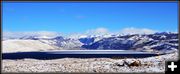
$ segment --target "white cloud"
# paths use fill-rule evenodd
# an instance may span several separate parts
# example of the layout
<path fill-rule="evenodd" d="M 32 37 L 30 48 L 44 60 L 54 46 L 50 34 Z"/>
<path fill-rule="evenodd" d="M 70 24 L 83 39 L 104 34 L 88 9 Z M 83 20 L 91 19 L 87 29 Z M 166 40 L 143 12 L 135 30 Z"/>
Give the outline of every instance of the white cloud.
<path fill-rule="evenodd" d="M 120 31 L 120 33 L 127 34 L 152 34 L 158 31 L 150 29 L 144 28 L 137 28 L 131 27 L 129 28 L 125 28 Z"/>
<path fill-rule="evenodd" d="M 3 38 L 19 38 L 25 36 L 41 36 L 54 37 L 60 35 L 60 33 L 49 31 L 39 31 L 33 32 L 35 31 L 23 32 L 17 32 L 5 31 L 7 32 L 3 32 Z"/>
<path fill-rule="evenodd" d="M 100 34 L 100 35 L 104 34 L 108 34 L 109 33 L 108 29 L 101 27 L 96 29 L 87 30 L 85 34 L 94 34 L 92 35 Z"/>
<path fill-rule="evenodd" d="M 93 29 L 88 30 L 83 33 L 75 33 L 65 34 L 57 32 L 49 31 L 38 31 L 22 32 L 13 32 L 9 31 L 3 32 L 3 39 L 10 38 L 19 38 L 25 36 L 45 36 L 49 37 L 62 36 L 66 37 L 77 38 L 81 36 L 94 35 L 98 35 L 113 34 L 120 34 L 118 33 L 123 34 L 151 34 L 157 32 L 156 30 L 153 30 L 145 28 L 135 28 L 131 27 L 129 28 L 125 28 L 119 31 L 113 32 L 108 32 L 110 31 L 106 28 L 100 27 L 99 28 Z"/>
<path fill-rule="evenodd" d="M 96 29 L 87 30 L 85 34 L 88 35 L 97 35 L 110 34 L 120 34 L 118 33 L 123 34 L 152 34 L 156 32 L 157 32 L 159 31 L 145 28 L 133 28 L 135 27 L 124 28 L 119 31 L 113 32 L 111 32 L 106 28 L 101 27 Z"/>
<path fill-rule="evenodd" d="M 59 34 L 57 32 L 45 31 L 40 31 L 38 32 L 34 32 L 34 34 L 42 36 L 51 36 L 49 37 L 53 36 L 57 36 Z"/>

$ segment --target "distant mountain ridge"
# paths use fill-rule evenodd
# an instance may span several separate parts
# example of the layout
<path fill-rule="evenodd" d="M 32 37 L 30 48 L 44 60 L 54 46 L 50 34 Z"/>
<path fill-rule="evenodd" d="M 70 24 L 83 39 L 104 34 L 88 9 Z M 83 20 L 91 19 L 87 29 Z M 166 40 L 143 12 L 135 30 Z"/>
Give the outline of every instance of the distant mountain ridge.
<path fill-rule="evenodd" d="M 162 33 L 146 34 L 138 34 L 120 35 L 97 35 L 81 36 L 78 38 L 74 38 L 59 36 L 54 37 L 40 36 L 25 36 L 18 38 L 10 38 L 10 39 L 27 40 L 37 40 L 41 42 L 46 44 L 55 46 L 66 49 L 72 49 L 76 48 L 79 49 L 96 50 L 129 50 L 146 51 L 160 51 L 164 53 L 168 52 L 177 51 L 178 47 L 178 41 L 179 43 L 178 37 L 178 33 L 164 32 L 160 32 Z M 9 40 L 8 38 L 4 38 L 7 40 Z"/>

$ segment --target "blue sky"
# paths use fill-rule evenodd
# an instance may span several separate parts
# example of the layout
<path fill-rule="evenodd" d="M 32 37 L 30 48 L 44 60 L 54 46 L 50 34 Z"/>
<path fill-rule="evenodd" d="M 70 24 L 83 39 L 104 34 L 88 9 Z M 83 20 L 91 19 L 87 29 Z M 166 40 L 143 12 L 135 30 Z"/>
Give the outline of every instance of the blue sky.
<path fill-rule="evenodd" d="M 73 2 L 75 3 L 67 2 L 34 2 L 3 2 L 3 13 L 2 22 L 3 31 L 11 31 L 15 32 L 16 31 L 20 32 L 29 31 L 52 31 L 65 33 L 78 32 L 86 32 L 84 31 L 100 28 L 104 28 L 109 30 L 107 31 L 118 31 L 125 28 L 131 28 L 129 27 L 137 28 L 139 29 L 144 28 L 161 31 L 178 31 L 178 6 L 177 2 L 163 2 L 165 3 L 160 2 L 154 3 L 156 2 L 143 2 L 134 2 L 136 3 L 131 2 L 107 3 L 101 3 L 95 2 L 89 3 L 81 2 L 83 3 Z"/>

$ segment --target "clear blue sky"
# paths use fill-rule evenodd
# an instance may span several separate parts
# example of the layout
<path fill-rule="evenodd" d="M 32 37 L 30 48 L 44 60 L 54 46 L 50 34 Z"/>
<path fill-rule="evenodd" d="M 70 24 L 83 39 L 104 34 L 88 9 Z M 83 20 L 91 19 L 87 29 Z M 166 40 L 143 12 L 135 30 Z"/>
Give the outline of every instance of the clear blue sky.
<path fill-rule="evenodd" d="M 159 3 L 142 3 L 138 2 L 134 3 L 130 2 L 109 3 L 78 3 L 79 2 L 73 3 L 68 3 L 64 2 L 60 3 L 50 2 L 21 2 L 23 3 L 17 2 L 16 3 L 10 2 L 3 2 L 3 21 L 2 19 L 3 25 L 3 31 L 54 31 L 67 33 L 72 32 L 81 32 L 85 31 L 89 29 L 93 29 L 97 28 L 102 27 L 109 29 L 110 31 L 114 31 L 129 27 L 154 29 L 161 31 L 178 31 L 178 4 L 174 2 L 175 3 L 170 3 L 166 2 L 162 3 L 158 2 Z"/>

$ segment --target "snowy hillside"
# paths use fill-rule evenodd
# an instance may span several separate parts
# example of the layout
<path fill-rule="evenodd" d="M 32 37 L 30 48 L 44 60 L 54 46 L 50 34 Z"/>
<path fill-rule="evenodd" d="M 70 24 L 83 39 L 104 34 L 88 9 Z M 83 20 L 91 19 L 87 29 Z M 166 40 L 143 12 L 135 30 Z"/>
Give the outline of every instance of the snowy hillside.
<path fill-rule="evenodd" d="M 1 51 L 6 52 L 17 52 L 32 51 L 43 51 L 47 50 L 60 49 L 56 46 L 54 46 L 46 44 L 36 40 L 7 40 L 2 42 L 3 46 L 2 45 L 3 50 Z"/>

